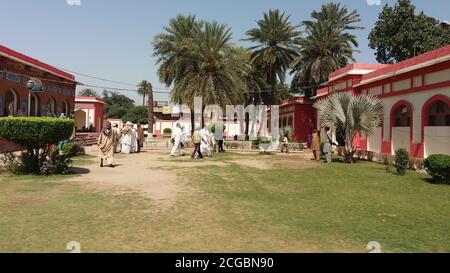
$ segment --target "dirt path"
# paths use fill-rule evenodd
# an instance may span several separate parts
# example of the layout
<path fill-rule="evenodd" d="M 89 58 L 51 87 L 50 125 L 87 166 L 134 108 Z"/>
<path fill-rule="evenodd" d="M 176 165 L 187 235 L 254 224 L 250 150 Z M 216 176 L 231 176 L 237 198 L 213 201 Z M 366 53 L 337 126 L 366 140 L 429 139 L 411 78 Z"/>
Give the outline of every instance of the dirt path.
<path fill-rule="evenodd" d="M 75 172 L 83 175 L 72 179 L 72 182 L 80 183 L 96 191 L 107 191 L 114 194 L 137 193 L 165 207 L 170 206 L 175 203 L 178 197 L 194 193 L 198 190 L 181 175 L 181 171 L 203 166 L 226 166 L 229 164 L 238 164 L 244 166 L 262 170 L 266 170 L 279 167 L 280 165 L 291 168 L 299 169 L 315 167 L 316 162 L 310 161 L 310 154 L 292 154 L 286 155 L 278 153 L 271 155 L 262 155 L 258 156 L 257 153 L 236 153 L 236 158 L 230 158 L 219 161 L 207 159 L 201 162 L 197 161 L 192 161 L 189 156 L 172 158 L 168 156 L 169 151 L 161 150 L 145 150 L 138 154 L 116 154 L 116 168 L 100 168 L 99 163 L 85 166 L 81 168 L 75 168 Z M 96 155 L 97 151 L 95 146 L 88 150 L 89 154 Z"/>

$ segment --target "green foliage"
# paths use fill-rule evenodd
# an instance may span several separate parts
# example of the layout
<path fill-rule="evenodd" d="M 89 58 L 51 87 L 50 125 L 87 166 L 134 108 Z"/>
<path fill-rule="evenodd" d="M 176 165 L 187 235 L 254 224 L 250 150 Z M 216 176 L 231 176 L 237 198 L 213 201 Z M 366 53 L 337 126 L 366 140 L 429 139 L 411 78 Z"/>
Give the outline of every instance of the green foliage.
<path fill-rule="evenodd" d="M 152 91 L 152 84 L 149 82 L 145 80 L 143 80 L 138 84 L 138 88 L 137 93 L 141 96 L 143 97 L 143 104 L 141 105 L 145 106 L 145 99 L 148 94 L 149 96 L 149 92 Z"/>
<path fill-rule="evenodd" d="M 407 150 L 405 149 L 398 149 L 395 153 L 395 167 L 396 169 L 398 174 L 402 176 L 406 175 L 406 172 L 408 168 L 409 164 L 409 154 Z"/>
<path fill-rule="evenodd" d="M 165 128 L 163 131 L 164 134 L 171 134 L 172 133 L 172 129 L 170 128 Z"/>
<path fill-rule="evenodd" d="M 318 112 L 322 126 L 326 126 L 330 128 L 342 128 L 341 132 L 342 132 L 345 143 L 345 149 L 344 154 L 345 162 L 352 163 L 356 150 L 352 145 L 356 133 L 371 135 L 380 124 L 382 115 L 383 104 L 377 97 L 364 95 L 353 95 L 349 93 L 340 93 L 335 93 L 324 99 L 317 101 L 314 105 Z"/>
<path fill-rule="evenodd" d="M 62 153 L 67 156 L 70 157 L 74 157 L 78 155 L 83 155 L 85 154 L 85 150 L 82 144 L 77 142 L 71 142 L 66 144 L 65 144 L 62 149 Z"/>
<path fill-rule="evenodd" d="M 131 122 L 135 124 L 137 123 L 146 124 L 148 123 L 148 108 L 144 106 L 138 106 L 131 108 L 127 113 L 127 114 L 122 117 L 122 121 L 123 120 L 126 122 L 130 121 Z"/>
<path fill-rule="evenodd" d="M 255 44 L 251 49 L 252 53 L 251 60 L 254 67 L 263 72 L 267 84 L 273 92 L 263 94 L 262 97 L 266 105 L 273 105 L 275 101 L 278 81 L 283 83 L 285 79 L 286 70 L 290 67 L 292 61 L 298 56 L 299 52 L 298 39 L 300 35 L 297 25 L 292 24 L 289 16 L 278 10 L 269 10 L 269 12 L 264 14 L 263 18 L 257 22 L 258 26 L 246 32 L 247 40 Z"/>
<path fill-rule="evenodd" d="M 42 117 L 24 117 L 16 118 L 9 117 L 5 118 L 0 118 L 0 137 L 7 139 L 28 148 L 34 149 L 35 148 L 42 148 L 49 144 L 57 144 L 61 141 L 67 139 L 72 135 L 74 128 L 74 121 L 69 119 L 44 118 Z"/>
<path fill-rule="evenodd" d="M 84 89 L 79 92 L 79 96 L 94 97 L 99 97 L 98 93 L 94 90 L 89 88 L 85 88 L 87 89 Z"/>
<path fill-rule="evenodd" d="M 226 130 L 226 125 L 222 123 L 213 123 L 212 125 L 211 123 L 209 130 L 212 131 L 210 132 L 214 134 L 216 133 L 216 129 L 220 130 L 221 127 L 223 132 Z"/>
<path fill-rule="evenodd" d="M 301 90 L 308 97 L 313 95 L 314 87 L 327 81 L 330 73 L 340 68 L 345 66 L 350 62 L 354 62 L 353 53 L 357 51 L 352 47 L 358 47 L 358 43 L 355 36 L 348 31 L 362 29 L 364 28 L 353 25 L 361 21 L 360 17 L 356 10 L 350 12 L 339 4 L 331 3 L 323 4 L 320 11 L 314 11 L 311 15 L 314 20 L 302 21 L 305 28 L 306 37 L 298 39 L 301 47 L 300 55 L 293 61 L 292 65 L 294 76 L 291 88 L 296 91 Z"/>
<path fill-rule="evenodd" d="M 429 157 L 424 161 L 425 167 L 428 173 L 432 178 L 435 183 L 450 183 L 450 156 L 448 155 L 433 155 Z"/>
<path fill-rule="evenodd" d="M 376 57 L 378 62 L 385 64 L 393 64 L 446 45 L 450 43 L 450 32 L 446 29 L 440 26 L 437 19 L 427 16 L 422 12 L 417 16 L 414 5 L 412 5 L 410 0 L 399 0 L 393 8 L 386 4 L 369 36 L 369 46 L 376 51 Z"/>
<path fill-rule="evenodd" d="M 40 174 L 48 176 L 48 175 L 63 174 L 69 174 L 70 167 L 72 162 L 69 156 L 67 155 L 61 154 L 59 150 L 55 149 L 50 153 L 49 157 L 40 168 Z"/>
<path fill-rule="evenodd" d="M 122 95 L 117 92 L 107 91 L 105 90 L 103 93 L 103 100 L 105 104 L 104 113 L 106 118 L 121 118 L 127 114 L 129 110 L 134 107 L 134 100 L 131 99 L 124 95 Z"/>

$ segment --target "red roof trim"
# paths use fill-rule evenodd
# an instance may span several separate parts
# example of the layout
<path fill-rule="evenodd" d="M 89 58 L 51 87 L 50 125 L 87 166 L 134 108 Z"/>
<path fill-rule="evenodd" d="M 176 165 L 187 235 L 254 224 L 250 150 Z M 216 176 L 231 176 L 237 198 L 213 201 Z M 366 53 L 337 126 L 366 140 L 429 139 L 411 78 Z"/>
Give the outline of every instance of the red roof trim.
<path fill-rule="evenodd" d="M 437 59 L 444 56 L 450 55 L 450 45 L 443 47 L 423 54 L 406 60 L 389 66 L 367 74 L 363 76 L 362 81 L 363 81 L 380 76 L 386 74 L 401 70 L 409 67 Z"/>
<path fill-rule="evenodd" d="M 52 66 L 35 59 L 34 59 L 23 54 L 8 48 L 1 45 L 0 46 L 0 52 L 9 55 L 22 61 L 36 66 L 38 67 L 54 73 L 64 78 L 69 79 L 73 81 L 75 81 L 75 76 L 58 69 Z"/>
<path fill-rule="evenodd" d="M 340 69 L 333 72 L 329 75 L 329 79 L 335 78 L 336 77 L 340 75 L 350 71 L 354 69 L 359 69 L 376 70 L 384 68 L 387 66 L 391 66 L 390 65 L 380 64 L 370 64 L 352 63 L 354 64 L 350 64 Z"/>

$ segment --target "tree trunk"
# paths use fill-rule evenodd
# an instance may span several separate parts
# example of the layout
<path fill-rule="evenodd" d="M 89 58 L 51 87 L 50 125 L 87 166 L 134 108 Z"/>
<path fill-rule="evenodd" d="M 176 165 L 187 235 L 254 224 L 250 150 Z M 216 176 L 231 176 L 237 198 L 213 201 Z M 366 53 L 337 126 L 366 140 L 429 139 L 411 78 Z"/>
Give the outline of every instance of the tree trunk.
<path fill-rule="evenodd" d="M 146 96 L 144 93 L 143 98 L 143 106 L 145 106 L 145 102 Z"/>
<path fill-rule="evenodd" d="M 194 109 L 191 109 L 191 136 L 193 136 L 195 129 L 195 114 Z"/>
<path fill-rule="evenodd" d="M 153 90 L 151 85 L 149 86 L 148 95 L 148 135 L 150 138 L 153 134 L 154 115 L 154 109 Z"/>

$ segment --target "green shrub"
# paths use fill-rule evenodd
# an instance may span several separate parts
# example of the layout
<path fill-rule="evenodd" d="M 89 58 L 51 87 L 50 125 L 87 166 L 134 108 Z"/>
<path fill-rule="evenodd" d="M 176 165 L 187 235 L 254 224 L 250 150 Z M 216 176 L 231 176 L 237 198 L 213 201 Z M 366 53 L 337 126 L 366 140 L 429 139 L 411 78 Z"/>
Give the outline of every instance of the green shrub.
<path fill-rule="evenodd" d="M 63 146 L 62 151 L 63 154 L 69 157 L 73 157 L 78 155 L 82 155 L 85 154 L 85 150 L 82 144 L 77 142 L 69 142 Z"/>
<path fill-rule="evenodd" d="M 405 149 L 398 149 L 395 153 L 395 167 L 396 169 L 398 174 L 402 176 L 406 175 L 406 172 L 408 168 L 409 164 L 409 154 L 407 150 Z"/>
<path fill-rule="evenodd" d="M 56 149 L 50 153 L 48 160 L 46 160 L 40 168 L 40 174 L 44 175 L 65 174 L 69 174 L 70 166 L 72 162 L 70 158 L 66 155 L 62 154 L 58 149 Z"/>
<path fill-rule="evenodd" d="M 433 155 L 429 157 L 423 162 L 428 173 L 432 178 L 435 183 L 450 183 L 450 156 L 448 155 Z"/>
<path fill-rule="evenodd" d="M 13 153 L 5 153 L 3 154 L 2 155 L 1 160 L 7 171 L 13 174 L 21 174 L 22 172 L 22 166 L 20 157 L 18 157 Z"/>
<path fill-rule="evenodd" d="M 9 117 L 5 118 L 0 118 L 0 137 L 9 140 L 25 147 L 27 152 L 21 155 L 22 167 L 23 167 L 22 172 L 27 173 L 40 173 L 40 169 L 47 160 L 52 146 L 57 144 L 61 141 L 68 139 L 72 135 L 74 128 L 74 121 L 69 119 L 46 118 L 40 117 Z"/>
<path fill-rule="evenodd" d="M 172 133 L 172 129 L 170 128 L 165 128 L 163 131 L 164 134 L 171 134 Z"/>

